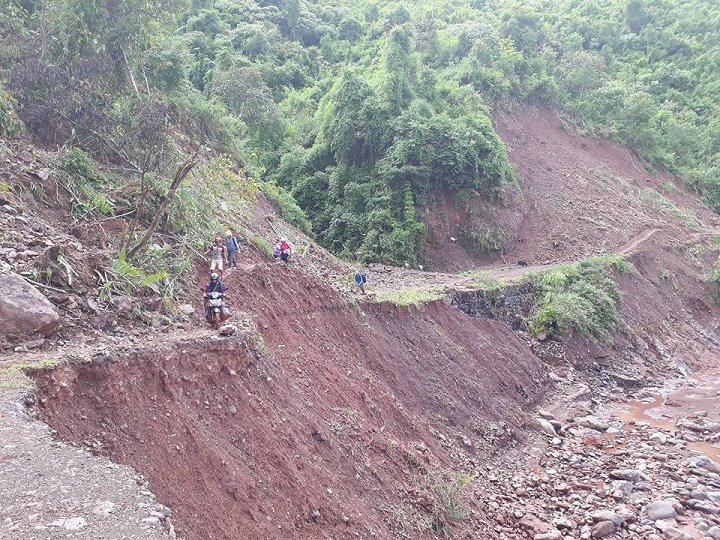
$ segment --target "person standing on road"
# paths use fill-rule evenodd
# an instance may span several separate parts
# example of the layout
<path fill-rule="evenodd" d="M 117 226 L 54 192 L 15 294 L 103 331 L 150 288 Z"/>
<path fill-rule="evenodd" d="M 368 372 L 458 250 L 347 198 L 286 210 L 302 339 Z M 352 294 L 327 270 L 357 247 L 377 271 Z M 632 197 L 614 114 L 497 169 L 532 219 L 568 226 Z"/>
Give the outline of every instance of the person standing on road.
<path fill-rule="evenodd" d="M 236 257 L 240 246 L 239 240 L 232 230 L 226 230 L 226 238 L 225 242 L 226 246 L 228 262 L 228 268 L 237 267 Z"/>
<path fill-rule="evenodd" d="M 227 262 L 227 250 L 224 242 L 221 236 L 215 236 L 215 243 L 209 247 L 205 253 L 206 255 L 211 254 L 210 263 L 210 272 L 216 272 L 221 276 L 222 276 L 224 270 L 224 266 Z"/>
<path fill-rule="evenodd" d="M 358 270 L 355 275 L 355 283 L 361 294 L 365 295 L 365 284 L 367 280 L 365 273 L 361 270 Z"/>

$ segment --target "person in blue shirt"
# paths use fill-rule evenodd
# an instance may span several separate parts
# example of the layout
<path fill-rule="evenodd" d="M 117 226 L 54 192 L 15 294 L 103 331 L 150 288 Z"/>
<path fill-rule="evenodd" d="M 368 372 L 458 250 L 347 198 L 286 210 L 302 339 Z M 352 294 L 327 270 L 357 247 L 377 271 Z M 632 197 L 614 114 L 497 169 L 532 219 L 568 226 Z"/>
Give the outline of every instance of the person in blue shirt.
<path fill-rule="evenodd" d="M 355 283 L 358 288 L 363 296 L 365 293 L 365 289 L 364 287 L 367 280 L 365 273 L 360 270 L 358 270 L 355 275 Z"/>
<path fill-rule="evenodd" d="M 226 241 L 225 239 L 227 253 L 228 263 L 228 268 L 237 267 L 236 257 L 240 246 L 239 240 L 232 230 L 227 230 L 226 233 Z"/>

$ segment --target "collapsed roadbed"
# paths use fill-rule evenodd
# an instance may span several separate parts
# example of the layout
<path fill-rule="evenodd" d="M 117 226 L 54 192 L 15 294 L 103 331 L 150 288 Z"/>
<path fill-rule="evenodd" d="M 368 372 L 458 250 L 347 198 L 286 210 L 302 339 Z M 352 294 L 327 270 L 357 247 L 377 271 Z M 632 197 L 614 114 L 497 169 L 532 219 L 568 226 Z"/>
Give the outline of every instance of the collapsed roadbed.
<path fill-rule="evenodd" d="M 575 336 L 565 341 L 538 342 L 511 327 L 532 291 L 514 284 L 498 293 L 503 299 L 458 293 L 420 307 L 401 307 L 386 303 L 355 303 L 314 277 L 286 265 L 252 264 L 226 278 L 238 305 L 239 334 L 229 339 L 206 335 L 170 338 L 128 353 L 106 353 L 36 373 L 40 416 L 57 429 L 61 437 L 136 468 L 148 477 L 161 502 L 170 506 L 179 531 L 186 539 L 281 538 L 307 539 L 365 537 L 421 538 L 445 534 L 497 537 L 498 531 L 484 500 L 490 494 L 482 485 L 483 470 L 512 459 L 538 427 L 531 411 L 556 388 L 565 396 L 585 389 L 582 416 L 618 386 L 641 387 L 660 374 L 679 373 L 682 366 L 697 368 L 712 361 L 711 307 L 697 303 L 700 285 L 695 274 L 677 275 L 679 291 L 655 280 L 656 264 L 673 264 L 677 254 L 669 252 L 666 260 L 634 254 L 635 274 L 618 278 L 626 292 L 643 296 L 643 303 L 623 302 L 621 308 L 627 324 L 609 347 Z M 651 329 L 673 324 L 673 335 L 656 337 Z"/>
<path fill-rule="evenodd" d="M 492 453 L 521 444 L 528 429 L 527 413 L 546 391 L 549 380 L 541 362 L 522 339 L 501 322 L 472 318 L 440 301 L 421 308 L 353 304 L 319 282 L 288 269 L 270 265 L 252 269 L 230 284 L 253 317 L 244 332 L 233 338 L 197 339 L 119 355 L 102 355 L 85 363 L 68 363 L 36 373 L 39 413 L 64 438 L 143 471 L 161 501 L 171 507 L 180 533 L 187 539 L 395 537 L 410 524 L 415 538 L 455 529 L 488 533 L 488 523 L 480 512 L 460 521 L 453 517 L 453 506 L 465 507 L 468 496 L 458 488 L 458 478 L 471 478 Z"/>

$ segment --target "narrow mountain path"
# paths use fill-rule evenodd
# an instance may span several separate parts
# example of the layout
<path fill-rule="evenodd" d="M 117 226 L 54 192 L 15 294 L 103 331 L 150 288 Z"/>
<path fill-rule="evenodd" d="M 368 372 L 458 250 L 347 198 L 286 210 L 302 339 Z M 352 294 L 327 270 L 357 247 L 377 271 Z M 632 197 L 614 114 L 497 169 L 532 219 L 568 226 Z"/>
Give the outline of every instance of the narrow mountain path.
<path fill-rule="evenodd" d="M 511 267 L 492 265 L 460 273 L 428 272 L 412 269 L 398 268 L 381 265 L 371 266 L 369 272 L 370 290 L 379 294 L 383 294 L 403 290 L 423 289 L 436 287 L 464 288 L 481 279 L 498 280 L 520 277 L 531 273 L 551 270 L 558 267 L 576 262 L 578 260 L 570 260 L 543 264 Z M 606 255 L 630 256 L 645 242 L 663 229 L 657 228 L 651 228 L 643 231 L 621 246 Z M 714 231 L 708 231 L 697 234 L 704 235 L 718 234 Z"/>

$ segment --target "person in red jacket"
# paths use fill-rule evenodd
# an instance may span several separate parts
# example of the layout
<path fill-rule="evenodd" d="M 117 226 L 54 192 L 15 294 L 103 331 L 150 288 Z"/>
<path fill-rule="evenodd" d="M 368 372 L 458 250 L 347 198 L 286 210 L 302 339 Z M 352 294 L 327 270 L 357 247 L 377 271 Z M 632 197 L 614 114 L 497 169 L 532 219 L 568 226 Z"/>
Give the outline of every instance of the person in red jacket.
<path fill-rule="evenodd" d="M 286 238 L 282 238 L 280 244 L 280 252 L 281 250 L 280 258 L 283 262 L 287 263 L 292 252 L 292 246 L 288 242 Z"/>

